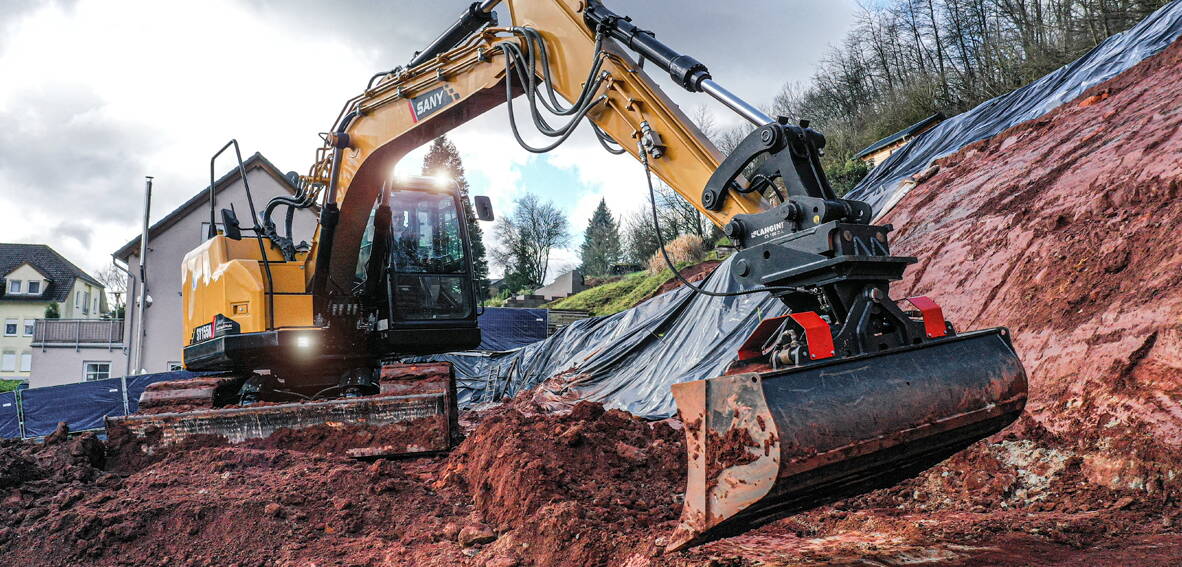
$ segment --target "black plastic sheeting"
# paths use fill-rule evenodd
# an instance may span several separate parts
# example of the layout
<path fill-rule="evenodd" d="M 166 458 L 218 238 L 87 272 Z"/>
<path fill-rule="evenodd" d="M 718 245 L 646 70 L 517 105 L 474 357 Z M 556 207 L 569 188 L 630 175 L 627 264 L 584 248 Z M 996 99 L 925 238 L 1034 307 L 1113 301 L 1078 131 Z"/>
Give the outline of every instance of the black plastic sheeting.
<path fill-rule="evenodd" d="M 950 154 L 971 143 L 991 137 L 1017 124 L 1036 118 L 1077 97 L 1086 90 L 1113 77 L 1166 47 L 1182 34 L 1182 0 L 1174 0 L 1130 29 L 1110 37 L 1082 57 L 1028 85 L 987 101 L 973 109 L 953 117 L 921 135 L 870 172 L 845 198 L 863 200 L 872 205 L 877 215 L 886 213 L 907 191 L 906 178 L 927 168 L 934 160 Z"/>
<path fill-rule="evenodd" d="M 544 309 L 500 308 L 485 308 L 478 318 L 482 341 L 477 350 L 488 351 L 503 351 L 518 348 L 547 338 L 548 310 Z"/>
<path fill-rule="evenodd" d="M 648 418 L 658 419 L 674 415 L 675 409 L 669 386 L 675 383 L 718 376 L 735 356 L 738 346 L 747 338 L 761 319 L 784 314 L 784 304 L 764 293 L 730 297 L 708 297 L 682 286 L 615 315 L 579 320 L 545 340 L 508 353 L 466 353 L 431 356 L 423 360 L 450 361 L 456 366 L 460 405 L 468 407 L 495 402 L 542 384 L 538 394 L 543 400 L 558 402 L 595 401 Z M 736 291 L 740 289 L 732 279 L 729 260 L 721 264 L 701 286 L 710 291 Z"/>

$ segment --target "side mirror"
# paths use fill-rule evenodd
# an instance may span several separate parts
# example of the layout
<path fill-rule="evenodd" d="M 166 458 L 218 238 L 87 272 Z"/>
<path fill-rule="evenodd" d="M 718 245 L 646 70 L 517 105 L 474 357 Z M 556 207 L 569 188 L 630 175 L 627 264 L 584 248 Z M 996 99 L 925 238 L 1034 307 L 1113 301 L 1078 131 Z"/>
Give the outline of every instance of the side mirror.
<path fill-rule="evenodd" d="M 242 240 L 241 232 L 239 222 L 234 211 L 230 209 L 222 209 L 221 214 L 223 225 L 224 235 L 233 240 Z"/>
<path fill-rule="evenodd" d="M 474 196 L 474 205 L 477 217 L 480 221 L 494 221 L 494 213 L 490 198 L 486 196 Z"/>

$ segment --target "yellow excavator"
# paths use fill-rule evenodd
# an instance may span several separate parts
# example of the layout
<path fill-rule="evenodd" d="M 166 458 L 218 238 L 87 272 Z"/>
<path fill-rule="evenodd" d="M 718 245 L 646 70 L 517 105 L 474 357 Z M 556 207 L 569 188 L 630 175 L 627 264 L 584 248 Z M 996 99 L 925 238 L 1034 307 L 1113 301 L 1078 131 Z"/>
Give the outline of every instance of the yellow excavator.
<path fill-rule="evenodd" d="M 405 356 L 470 349 L 481 341 L 467 220 L 493 218 L 488 199 L 477 198 L 474 208 L 447 178 L 394 178 L 394 166 L 406 153 L 497 106 L 506 105 L 510 132 L 524 148 L 541 153 L 559 145 L 586 121 L 607 151 L 630 154 L 643 163 L 651 192 L 654 174 L 694 205 L 739 246 L 731 269 L 746 293 L 770 293 L 785 303 L 787 315 L 762 321 L 738 350 L 724 376 L 674 385 L 673 393 L 686 434 L 688 477 L 682 519 L 667 548 L 676 550 L 747 530 L 776 518 L 907 479 L 1011 423 L 1023 410 L 1027 394 L 1026 376 L 1005 328 L 957 332 L 930 298 L 890 299 L 889 287 L 915 259 L 890 254 L 888 225 L 874 225 L 869 205 L 835 196 L 819 165 L 826 138 L 805 122 L 770 116 L 716 83 L 705 64 L 662 43 L 653 34 L 595 0 L 505 0 L 512 25 L 499 26 L 494 9 L 502 0 L 472 3 L 458 21 L 403 67 L 373 75 L 363 93 L 345 103 L 296 196 L 275 198 L 243 225 L 233 208 L 221 210 L 220 232 L 211 182 L 209 238 L 182 261 L 186 369 L 213 373 L 199 379 L 156 383 L 143 396 L 140 414 L 108 421 L 109 428 L 167 443 L 206 433 L 237 441 L 313 426 L 396 428 L 404 435 L 350 451 L 359 457 L 446 451 L 459 440 L 454 373 L 449 365 L 401 363 Z M 723 156 L 649 77 L 645 63 L 688 91 L 707 94 L 755 126 L 729 155 Z M 292 243 L 291 210 L 319 205 L 320 223 L 310 247 Z M 525 122 L 551 142 L 531 147 L 519 127 Z M 285 232 L 276 226 L 286 207 Z"/>

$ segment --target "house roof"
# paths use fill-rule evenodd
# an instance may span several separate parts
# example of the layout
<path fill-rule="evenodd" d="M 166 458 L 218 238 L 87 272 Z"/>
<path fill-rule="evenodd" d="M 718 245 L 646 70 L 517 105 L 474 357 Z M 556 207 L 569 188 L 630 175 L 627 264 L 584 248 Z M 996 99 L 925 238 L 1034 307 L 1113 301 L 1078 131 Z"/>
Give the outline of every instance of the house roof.
<path fill-rule="evenodd" d="M 49 282 L 39 296 L 22 295 L 3 298 L 7 300 L 63 301 L 67 299 L 75 277 L 99 287 L 105 287 L 98 280 L 82 270 L 48 246 L 43 244 L 22 244 L 0 243 L 0 276 L 6 275 L 26 263 L 48 278 Z M 0 298 L 7 291 L 7 285 L 0 289 Z"/>
<path fill-rule="evenodd" d="M 207 207 L 209 202 L 209 186 L 206 186 L 185 202 L 149 227 L 149 240 L 178 222 L 188 213 L 199 207 Z M 246 172 L 260 168 L 277 180 L 286 189 L 293 194 L 298 191 L 298 187 L 267 159 L 261 153 L 257 152 L 242 162 Z M 214 190 L 215 196 L 229 186 L 239 178 L 239 168 L 235 167 L 214 182 Z M 126 261 L 132 254 L 137 254 L 141 236 L 137 236 L 112 254 L 115 258 Z"/>
<path fill-rule="evenodd" d="M 907 137 L 912 136 L 929 126 L 944 120 L 947 117 L 942 113 L 936 113 L 902 130 L 880 140 L 862 150 L 855 155 L 855 159 L 860 159 L 881 149 Z"/>

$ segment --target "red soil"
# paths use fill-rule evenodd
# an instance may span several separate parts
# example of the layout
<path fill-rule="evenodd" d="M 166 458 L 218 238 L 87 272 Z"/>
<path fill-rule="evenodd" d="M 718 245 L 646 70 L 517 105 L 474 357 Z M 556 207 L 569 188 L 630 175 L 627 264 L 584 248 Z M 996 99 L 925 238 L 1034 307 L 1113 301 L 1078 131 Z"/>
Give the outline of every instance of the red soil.
<path fill-rule="evenodd" d="M 685 279 L 692 283 L 698 282 L 704 280 L 722 262 L 715 260 L 709 260 L 681 269 L 679 272 Z M 680 287 L 683 285 L 680 280 L 674 277 L 659 287 L 653 294 L 653 296 L 659 295 Z"/>

